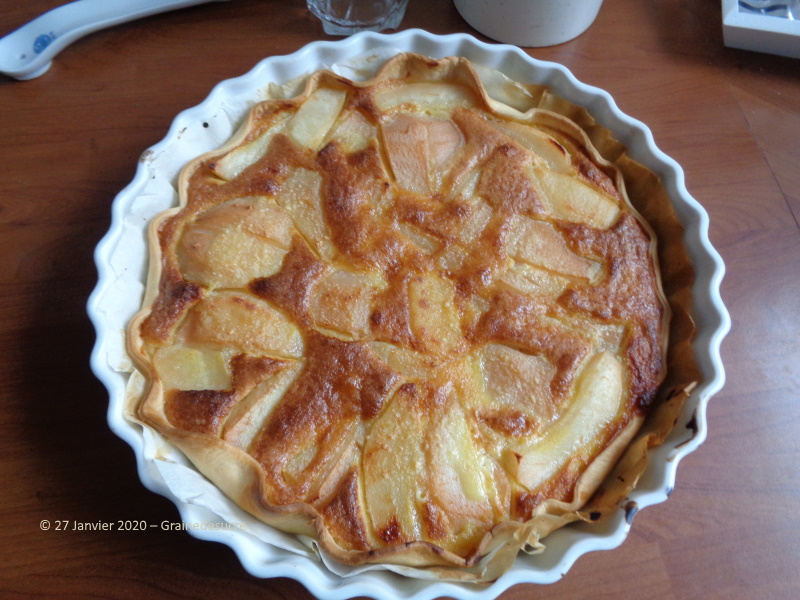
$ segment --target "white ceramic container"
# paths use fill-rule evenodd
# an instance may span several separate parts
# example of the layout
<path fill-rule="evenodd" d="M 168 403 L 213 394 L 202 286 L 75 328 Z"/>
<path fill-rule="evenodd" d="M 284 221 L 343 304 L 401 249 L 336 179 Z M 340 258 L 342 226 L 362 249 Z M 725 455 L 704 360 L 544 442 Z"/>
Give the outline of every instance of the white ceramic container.
<path fill-rule="evenodd" d="M 574 39 L 588 29 L 598 15 L 603 0 L 454 0 L 454 4 L 461 15 L 471 26 L 481 33 L 497 41 L 527 47 L 539 47 L 555 45 Z"/>

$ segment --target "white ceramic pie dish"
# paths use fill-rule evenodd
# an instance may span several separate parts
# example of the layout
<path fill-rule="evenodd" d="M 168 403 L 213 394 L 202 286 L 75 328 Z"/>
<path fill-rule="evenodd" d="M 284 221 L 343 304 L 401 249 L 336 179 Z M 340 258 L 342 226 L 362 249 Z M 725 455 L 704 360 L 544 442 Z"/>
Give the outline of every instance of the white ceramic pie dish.
<path fill-rule="evenodd" d="M 494 598 L 517 583 L 550 583 L 562 578 L 579 556 L 591 551 L 615 548 L 625 540 L 634 511 L 665 500 L 674 486 L 678 461 L 696 449 L 706 439 L 706 405 L 725 382 L 718 349 L 729 328 L 729 317 L 718 293 L 724 270 L 723 262 L 708 240 L 708 214 L 687 192 L 681 167 L 657 148 L 648 127 L 622 113 L 607 92 L 579 83 L 564 66 L 535 60 L 516 47 L 485 44 L 464 33 L 438 37 L 418 29 L 392 34 L 362 33 L 337 42 L 314 42 L 291 55 L 266 58 L 245 75 L 219 83 L 203 103 L 177 115 L 165 139 L 143 153 L 134 180 L 113 200 L 111 229 L 98 245 L 95 256 L 100 278 L 87 307 L 98 334 L 91 360 L 93 370 L 110 392 L 108 419 L 112 430 L 131 445 L 136 455 L 140 478 L 147 487 L 175 501 L 182 522 L 196 525 L 189 532 L 199 538 L 221 542 L 233 548 L 246 570 L 258 577 L 289 577 L 299 581 L 321 600 L 366 596 L 383 599 L 408 598 L 419 600 L 448 596 L 460 600 Z M 567 526 L 546 537 L 546 551 L 535 556 L 520 554 L 514 566 L 490 587 L 412 579 L 384 570 L 334 572 L 297 540 L 254 522 L 227 499 L 202 488 L 204 482 L 177 450 L 157 444 L 149 433 L 125 418 L 123 408 L 133 368 L 125 353 L 124 332 L 131 317 L 140 308 L 147 269 L 146 227 L 154 215 L 178 203 L 174 185 L 182 165 L 199 154 L 218 147 L 231 136 L 253 103 L 265 98 L 269 84 L 282 84 L 319 69 L 332 67 L 349 77 L 362 80 L 389 55 L 408 50 L 437 58 L 454 55 L 464 56 L 474 63 L 502 71 L 517 82 L 546 84 L 566 100 L 583 106 L 628 147 L 630 156 L 660 175 L 686 231 L 684 240 L 696 268 L 693 314 L 698 329 L 694 347 L 704 379 L 685 404 L 676 426 L 663 446 L 651 450 L 649 468 L 619 511 L 600 524 Z M 223 522 L 248 523 L 247 531 L 216 526 Z"/>

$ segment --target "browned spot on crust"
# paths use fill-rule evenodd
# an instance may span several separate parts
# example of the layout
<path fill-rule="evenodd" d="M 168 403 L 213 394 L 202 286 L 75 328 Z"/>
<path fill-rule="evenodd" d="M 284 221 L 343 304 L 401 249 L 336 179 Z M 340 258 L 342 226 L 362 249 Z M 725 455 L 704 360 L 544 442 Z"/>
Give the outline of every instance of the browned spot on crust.
<path fill-rule="evenodd" d="M 369 550 L 369 545 L 366 530 L 365 522 L 359 497 L 359 484 L 358 473 L 357 469 L 351 469 L 343 480 L 336 493 L 331 500 L 321 511 L 325 525 L 337 541 L 349 550 Z"/>
<path fill-rule="evenodd" d="M 509 143 L 502 143 L 495 148 L 484 165 L 478 187 L 478 193 L 486 199 L 489 204 L 507 214 L 521 214 L 529 216 L 534 216 L 544 213 L 544 208 L 530 178 L 525 176 L 525 166 L 527 159 L 524 151 Z"/>
<path fill-rule="evenodd" d="M 423 506 L 422 517 L 427 535 L 431 540 L 435 540 L 444 539 L 449 533 L 447 525 L 447 515 L 440 507 L 435 504 L 427 501 Z"/>
<path fill-rule="evenodd" d="M 283 309 L 299 324 L 308 324 L 309 320 L 308 313 L 311 293 L 313 285 L 320 279 L 326 267 L 324 263 L 314 255 L 300 236 L 294 236 L 291 247 L 284 260 L 281 270 L 277 273 L 269 277 L 256 279 L 250 283 L 250 290 L 258 296 L 273 303 Z"/>
<path fill-rule="evenodd" d="M 439 408 L 447 404 L 449 396 L 448 393 L 449 387 L 440 385 L 435 381 L 426 380 L 418 383 L 406 383 L 401 386 L 398 392 L 403 394 L 405 402 L 416 411 L 422 414 L 432 414 Z"/>
<path fill-rule="evenodd" d="M 545 498 L 543 494 L 539 492 L 521 492 L 515 497 L 514 512 L 515 518 L 523 521 L 532 518 L 533 515 L 536 508 Z"/>
<path fill-rule="evenodd" d="M 244 354 L 240 354 L 231 359 L 232 383 L 232 389 L 241 395 L 247 392 L 267 378 L 281 370 L 287 366 L 289 362 L 266 357 L 255 357 Z"/>
<path fill-rule="evenodd" d="M 163 275 L 159 283 L 159 293 L 150 313 L 143 322 L 141 328 L 141 333 L 144 338 L 158 342 L 167 342 L 174 328 L 190 308 L 198 303 L 202 297 L 202 290 L 198 285 L 185 281 L 174 268 L 164 270 Z"/>
<path fill-rule="evenodd" d="M 452 242 L 471 211 L 471 206 L 467 203 L 460 199 L 445 202 L 435 195 L 428 197 L 417 196 L 401 193 L 397 197 L 390 208 L 389 216 L 396 221 L 415 225 L 424 232 L 446 243 Z"/>
<path fill-rule="evenodd" d="M 479 420 L 484 423 L 492 429 L 507 436 L 514 437 L 521 437 L 530 435 L 535 429 L 536 425 L 530 418 L 530 417 L 519 411 L 513 410 L 508 410 L 502 411 L 499 410 L 495 411 L 482 411 L 476 415 Z"/>
<path fill-rule="evenodd" d="M 475 243 L 467 250 L 469 254 L 462 268 L 453 277 L 460 295 L 467 297 L 478 294 L 493 283 L 496 274 L 504 270 L 508 258 L 507 251 L 507 244 L 510 227 L 509 222 L 500 215 L 494 215 Z"/>
<path fill-rule="evenodd" d="M 374 97 L 374 89 L 357 88 L 351 91 L 348 107 L 359 111 L 363 115 L 373 124 L 377 124 L 381 120 L 382 114 L 375 104 Z"/>
<path fill-rule="evenodd" d="M 398 392 L 409 396 L 415 396 L 417 388 L 417 384 L 410 382 L 406 382 L 399 387 Z"/>
<path fill-rule="evenodd" d="M 331 142 L 318 153 L 317 162 L 325 179 L 323 204 L 326 216 L 334 232 L 333 238 L 338 242 L 341 235 L 346 236 L 341 241 L 346 249 L 354 243 L 347 232 L 347 219 L 356 219 L 356 228 L 360 229 L 368 224 L 371 204 L 377 194 L 386 189 L 387 180 L 376 147 L 372 146 L 345 156 L 337 142 Z"/>
<path fill-rule="evenodd" d="M 662 356 L 659 332 L 654 322 L 643 324 L 636 334 L 630 337 L 630 341 L 626 351 L 626 357 L 628 361 L 631 390 L 631 396 L 635 401 L 638 409 L 642 415 L 653 401 L 657 393 L 662 365 Z"/>
<path fill-rule="evenodd" d="M 383 542 L 388 545 L 395 545 L 404 542 L 399 524 L 396 517 L 393 516 L 390 520 L 386 527 L 377 531 L 378 535 Z"/>
<path fill-rule="evenodd" d="M 411 276 L 407 273 L 394 276 L 390 282 L 389 286 L 376 300 L 375 307 L 370 317 L 373 333 L 378 340 L 417 348 L 421 345 L 412 332 L 408 291 L 408 284 Z"/>
<path fill-rule="evenodd" d="M 173 390 L 166 395 L 165 410 L 167 417 L 176 428 L 188 431 L 213 435 L 217 435 L 220 427 L 236 402 L 236 393 L 232 391 L 219 390 L 193 390 L 189 391 Z"/>
<path fill-rule="evenodd" d="M 561 472 L 561 473 L 549 480 L 547 484 L 536 490 L 529 492 L 521 492 L 516 495 L 513 508 L 516 518 L 524 521 L 531 519 L 537 506 L 547 499 L 559 500 L 565 502 L 570 502 L 573 496 L 573 489 L 579 473 L 577 470 L 569 470 L 569 463 Z"/>
<path fill-rule="evenodd" d="M 286 134 L 278 133 L 273 138 L 264 156 L 246 169 L 243 175 L 239 177 L 231 184 L 238 189 L 238 195 L 245 196 L 276 192 L 278 182 L 282 182 L 294 168 L 302 167 L 312 169 L 313 165 L 313 154 L 309 151 L 298 148 Z"/>
<path fill-rule="evenodd" d="M 620 202 L 622 198 L 612 179 L 582 152 L 576 148 L 572 156 L 572 161 L 578 172 L 585 180 L 594 186 L 599 188 Z"/>

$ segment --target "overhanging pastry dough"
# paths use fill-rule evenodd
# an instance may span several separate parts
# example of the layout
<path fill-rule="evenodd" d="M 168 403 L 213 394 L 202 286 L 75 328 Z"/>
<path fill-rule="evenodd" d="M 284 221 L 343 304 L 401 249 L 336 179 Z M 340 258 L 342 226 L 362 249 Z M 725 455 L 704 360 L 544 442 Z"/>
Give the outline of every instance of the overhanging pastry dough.
<path fill-rule="evenodd" d="M 298 97 L 256 104 L 238 134 L 221 149 L 191 161 L 180 176 L 180 206 L 159 216 L 150 228 L 151 270 L 143 309 L 129 327 L 129 350 L 150 386 L 131 409 L 134 417 L 179 447 L 204 475 L 247 511 L 282 530 L 314 536 L 326 553 L 345 564 L 383 563 L 417 567 L 440 577 L 490 581 L 509 567 L 520 548 L 536 548 L 550 531 L 578 518 L 592 520 L 610 510 L 641 473 L 646 447 L 663 439 L 683 392 L 696 376 L 687 346 L 693 330 L 686 309 L 691 272 L 666 197 L 653 174 L 625 157 L 624 149 L 585 113 L 538 86 L 522 86 L 459 58 L 436 60 L 406 53 L 388 62 L 373 80 L 357 84 L 326 71 L 313 74 Z M 616 464 L 625 471 L 600 487 Z"/>

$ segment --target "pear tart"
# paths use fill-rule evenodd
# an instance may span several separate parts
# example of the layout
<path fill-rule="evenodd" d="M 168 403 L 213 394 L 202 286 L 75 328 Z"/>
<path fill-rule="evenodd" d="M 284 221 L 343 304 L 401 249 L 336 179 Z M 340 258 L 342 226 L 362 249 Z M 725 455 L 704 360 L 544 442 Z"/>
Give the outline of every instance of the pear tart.
<path fill-rule="evenodd" d="M 199 470 L 245 510 L 284 531 L 313 536 L 324 554 L 346 564 L 382 563 L 426 568 L 449 575 L 483 566 L 478 579 L 508 566 L 520 548 L 534 547 L 550 530 L 577 518 L 640 427 L 665 375 L 669 307 L 661 288 L 653 232 L 629 201 L 620 169 L 600 155 L 584 129 L 562 113 L 535 105 L 559 104 L 544 89 L 516 86 L 461 59 L 434 60 L 403 54 L 388 62 L 371 81 L 356 83 L 327 71 L 308 77 L 301 95 L 257 103 L 237 134 L 224 148 L 191 161 L 179 177 L 180 207 L 158 216 L 151 229 L 152 265 L 145 307 L 130 326 L 129 347 L 149 385 L 136 407 L 136 417 L 182 450 Z"/>

